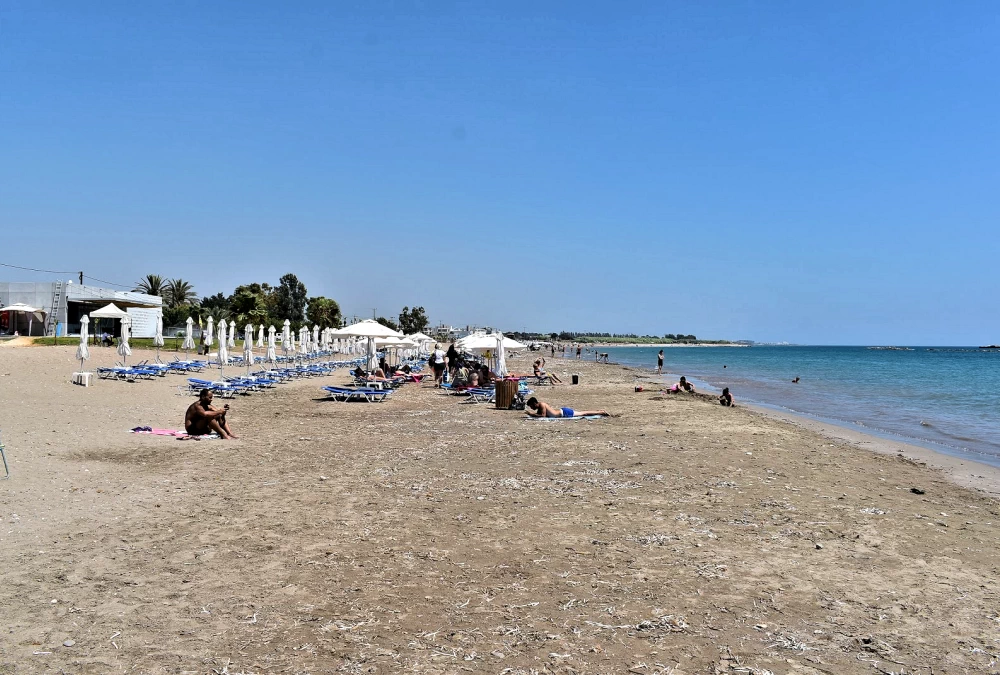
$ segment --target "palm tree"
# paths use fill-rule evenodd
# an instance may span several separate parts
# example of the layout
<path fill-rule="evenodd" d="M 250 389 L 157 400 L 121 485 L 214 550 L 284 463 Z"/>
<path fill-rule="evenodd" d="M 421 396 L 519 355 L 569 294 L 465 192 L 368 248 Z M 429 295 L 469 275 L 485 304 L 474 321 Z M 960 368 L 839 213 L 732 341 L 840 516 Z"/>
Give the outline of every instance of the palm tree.
<path fill-rule="evenodd" d="M 193 287 L 190 283 L 178 278 L 179 279 L 172 279 L 166 282 L 164 296 L 169 306 L 174 307 L 190 303 L 198 297 L 194 291 Z"/>
<path fill-rule="evenodd" d="M 164 291 L 165 281 L 162 276 L 155 274 L 147 274 L 144 278 L 139 281 L 133 291 L 155 296 L 162 296 Z"/>

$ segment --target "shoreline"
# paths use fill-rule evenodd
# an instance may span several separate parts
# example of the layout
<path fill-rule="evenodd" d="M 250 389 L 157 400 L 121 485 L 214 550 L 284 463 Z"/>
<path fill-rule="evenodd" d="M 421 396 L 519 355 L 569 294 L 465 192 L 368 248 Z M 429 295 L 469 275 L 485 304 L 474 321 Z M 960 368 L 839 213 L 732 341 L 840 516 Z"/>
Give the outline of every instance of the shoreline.
<path fill-rule="evenodd" d="M 8 591 L 0 672 L 315 672 L 653 672 L 725 672 L 868 673 L 883 649 L 897 663 L 923 663 L 938 672 L 988 672 L 996 645 L 998 501 L 921 461 L 846 440 L 747 407 L 723 408 L 708 394 L 667 396 L 632 386 L 645 381 L 633 367 L 553 358 L 548 367 L 565 381 L 578 373 L 579 385 L 531 386 L 542 401 L 579 410 L 608 409 L 613 416 L 594 420 L 536 420 L 425 385 L 407 384 L 382 403 L 335 403 L 320 388 L 349 382 L 348 371 L 297 380 L 231 401 L 230 422 L 240 441 L 190 441 L 127 432 L 136 425 L 175 430 L 192 398 L 178 393 L 183 375 L 129 383 L 100 380 L 88 389 L 68 383 L 79 364 L 69 346 L 47 350 L 0 350 L 4 401 L 0 416 L 12 478 L 0 484 L 0 582 Z M 511 371 L 529 370 L 532 354 L 510 357 Z M 87 363 L 92 371 L 118 356 L 104 351 Z M 152 358 L 154 352 L 137 349 L 134 359 Z"/>
<path fill-rule="evenodd" d="M 983 492 L 993 497 L 1000 497 L 1000 467 L 971 458 L 959 456 L 899 438 L 885 437 L 859 430 L 833 420 L 819 420 L 802 413 L 779 409 L 762 404 L 737 401 L 737 407 L 742 407 L 773 420 L 794 425 L 802 429 L 819 434 L 831 440 L 846 442 L 859 448 L 883 455 L 893 455 L 928 466 L 941 472 L 957 485 Z M 651 375 L 635 367 L 611 362 L 616 366 L 637 373 L 637 377 L 657 386 L 663 385 Z M 713 398 L 717 395 L 699 392 L 697 396 Z"/>

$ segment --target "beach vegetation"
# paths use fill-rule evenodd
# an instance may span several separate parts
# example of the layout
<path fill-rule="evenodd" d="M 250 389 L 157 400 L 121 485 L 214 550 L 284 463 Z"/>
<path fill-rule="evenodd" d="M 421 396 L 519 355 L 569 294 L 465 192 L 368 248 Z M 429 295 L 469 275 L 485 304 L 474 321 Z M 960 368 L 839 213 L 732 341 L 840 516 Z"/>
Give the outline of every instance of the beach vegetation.
<path fill-rule="evenodd" d="M 156 274 L 147 274 L 144 278 L 137 282 L 133 291 L 155 296 L 162 296 L 166 283 L 165 279 L 161 276 Z"/>
<path fill-rule="evenodd" d="M 377 317 L 376 320 L 379 323 L 396 331 L 400 330 L 399 324 L 385 317 Z"/>
<path fill-rule="evenodd" d="M 307 302 L 306 317 L 309 322 L 314 325 L 318 325 L 322 328 L 335 328 L 340 327 L 342 320 L 341 311 L 338 303 L 331 299 L 321 296 L 308 298 Z"/>
<path fill-rule="evenodd" d="M 294 323 L 301 323 L 304 317 L 307 303 L 307 288 L 292 272 L 282 276 L 279 280 L 279 284 L 274 293 L 275 304 L 274 309 L 275 318 L 283 320 L 288 319 Z"/>
<path fill-rule="evenodd" d="M 408 335 L 425 331 L 429 323 L 424 307 L 415 307 L 411 308 L 404 306 L 398 317 L 399 330 Z"/>
<path fill-rule="evenodd" d="M 195 301 L 197 297 L 192 284 L 180 278 L 171 279 L 164 284 L 162 296 L 167 306 L 174 308 L 189 304 Z"/>

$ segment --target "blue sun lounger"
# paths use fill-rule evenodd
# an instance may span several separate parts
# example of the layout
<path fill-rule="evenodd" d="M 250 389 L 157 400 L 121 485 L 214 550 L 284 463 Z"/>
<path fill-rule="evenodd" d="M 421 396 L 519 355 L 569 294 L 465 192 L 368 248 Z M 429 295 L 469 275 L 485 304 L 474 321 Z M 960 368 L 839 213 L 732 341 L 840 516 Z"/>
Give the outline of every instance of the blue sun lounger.
<path fill-rule="evenodd" d="M 329 386 L 322 387 L 322 389 L 327 392 L 332 399 L 337 401 L 344 402 L 354 401 L 359 402 L 363 401 L 369 403 L 385 401 L 392 393 L 391 389 L 384 390 Z"/>

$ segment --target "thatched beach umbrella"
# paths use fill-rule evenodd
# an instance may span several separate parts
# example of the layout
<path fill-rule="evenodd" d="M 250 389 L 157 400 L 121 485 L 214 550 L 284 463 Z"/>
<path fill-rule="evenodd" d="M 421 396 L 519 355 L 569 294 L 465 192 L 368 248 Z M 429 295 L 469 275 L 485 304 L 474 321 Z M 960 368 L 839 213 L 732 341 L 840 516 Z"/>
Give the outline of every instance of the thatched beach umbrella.
<path fill-rule="evenodd" d="M 121 336 L 117 352 L 123 359 L 123 365 L 127 365 L 127 356 L 132 354 L 129 343 L 131 322 L 131 318 L 127 315 L 121 318 Z"/>
<path fill-rule="evenodd" d="M 189 316 L 186 321 L 186 326 L 185 337 L 182 346 L 185 350 L 187 360 L 189 356 L 189 350 L 195 347 L 193 339 L 193 326 L 194 320 Z"/>
<path fill-rule="evenodd" d="M 80 360 L 80 367 L 82 372 L 84 366 L 84 362 L 90 358 L 88 344 L 87 346 L 88 334 L 88 326 L 90 319 L 86 314 L 81 317 L 80 342 L 76 354 L 76 358 Z"/>

